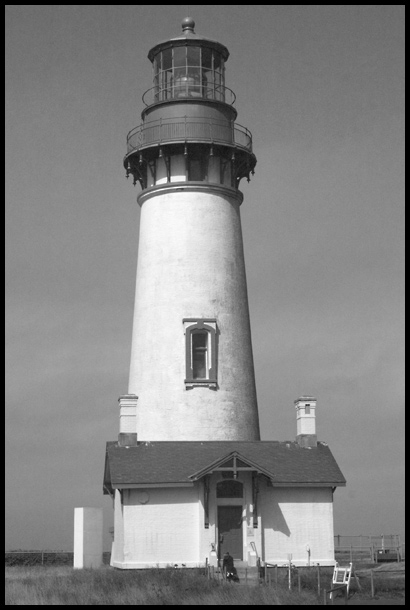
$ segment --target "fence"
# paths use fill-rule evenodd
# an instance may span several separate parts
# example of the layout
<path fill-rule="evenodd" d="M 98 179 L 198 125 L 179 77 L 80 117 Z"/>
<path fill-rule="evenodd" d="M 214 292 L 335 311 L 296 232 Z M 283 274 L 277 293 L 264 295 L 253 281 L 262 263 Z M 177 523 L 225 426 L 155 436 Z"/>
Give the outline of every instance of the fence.
<path fill-rule="evenodd" d="M 350 536 L 342 536 L 338 535 L 334 537 L 335 553 L 336 561 L 365 562 L 401 561 L 405 559 L 405 544 L 400 542 L 400 535 L 386 535 L 382 534 L 377 536 L 366 535 Z"/>
<path fill-rule="evenodd" d="M 5 553 L 5 566 L 49 566 L 53 565 L 58 566 L 64 565 L 69 566 L 73 566 L 74 552 L 56 551 L 10 551 Z M 109 566 L 111 553 L 109 552 L 103 552 L 103 564 L 108 564 Z"/>

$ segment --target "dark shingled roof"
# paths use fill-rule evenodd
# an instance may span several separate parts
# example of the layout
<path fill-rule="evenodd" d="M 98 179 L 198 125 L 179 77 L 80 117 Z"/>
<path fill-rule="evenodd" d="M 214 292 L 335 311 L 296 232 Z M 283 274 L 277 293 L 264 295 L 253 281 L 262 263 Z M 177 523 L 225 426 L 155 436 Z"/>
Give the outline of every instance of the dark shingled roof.
<path fill-rule="evenodd" d="M 213 465 L 234 453 L 269 477 L 274 486 L 344 486 L 346 482 L 327 444 L 319 442 L 316 448 L 302 448 L 296 442 L 262 441 L 170 441 L 147 442 L 139 441 L 137 446 L 123 447 L 112 441 L 107 443 L 106 460 L 104 479 L 104 493 L 112 492 L 113 488 L 137 485 L 191 484 L 198 472 L 200 477 L 211 471 Z"/>

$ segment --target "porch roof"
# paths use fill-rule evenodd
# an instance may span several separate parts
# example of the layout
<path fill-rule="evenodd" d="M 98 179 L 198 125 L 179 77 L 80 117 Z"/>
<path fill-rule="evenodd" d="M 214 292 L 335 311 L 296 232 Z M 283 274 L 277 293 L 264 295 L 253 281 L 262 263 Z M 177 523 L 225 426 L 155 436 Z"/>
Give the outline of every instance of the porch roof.
<path fill-rule="evenodd" d="M 138 445 L 128 447 L 120 446 L 114 441 L 107 442 L 104 481 L 104 493 L 111 493 L 116 488 L 193 485 L 193 482 L 221 467 L 234 455 L 251 469 L 268 477 L 274 486 L 344 486 L 346 482 L 327 444 L 319 442 L 315 448 L 301 448 L 297 442 L 258 441 L 138 441 Z"/>

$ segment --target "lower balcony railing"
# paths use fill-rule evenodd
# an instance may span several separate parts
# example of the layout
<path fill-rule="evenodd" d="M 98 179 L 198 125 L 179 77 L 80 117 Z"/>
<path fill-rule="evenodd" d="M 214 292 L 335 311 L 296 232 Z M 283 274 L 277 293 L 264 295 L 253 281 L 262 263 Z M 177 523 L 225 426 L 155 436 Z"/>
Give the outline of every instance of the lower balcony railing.
<path fill-rule="evenodd" d="M 237 146 L 252 153 L 252 135 L 246 128 L 238 124 L 233 124 L 204 117 L 179 117 L 175 118 L 154 120 L 143 124 L 130 131 L 127 137 L 127 153 L 152 145 L 187 141 L 207 142 L 224 145 Z"/>

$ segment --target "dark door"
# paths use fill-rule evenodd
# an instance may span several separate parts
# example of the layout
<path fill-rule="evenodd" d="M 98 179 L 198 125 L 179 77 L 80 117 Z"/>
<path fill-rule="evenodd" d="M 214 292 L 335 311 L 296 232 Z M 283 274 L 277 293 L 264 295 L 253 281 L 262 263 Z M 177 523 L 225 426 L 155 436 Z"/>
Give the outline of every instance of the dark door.
<path fill-rule="evenodd" d="M 221 559 L 227 550 L 234 559 L 242 560 L 243 556 L 243 543 L 242 520 L 242 506 L 218 506 L 218 523 L 219 545 L 219 556 Z"/>

